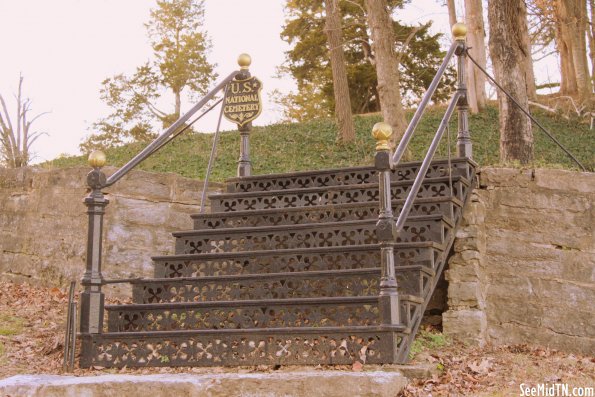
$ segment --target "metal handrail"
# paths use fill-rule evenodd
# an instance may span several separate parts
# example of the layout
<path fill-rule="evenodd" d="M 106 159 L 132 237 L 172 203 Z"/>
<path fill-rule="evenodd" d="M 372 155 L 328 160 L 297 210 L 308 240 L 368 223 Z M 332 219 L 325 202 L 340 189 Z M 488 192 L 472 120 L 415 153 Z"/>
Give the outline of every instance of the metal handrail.
<path fill-rule="evenodd" d="M 216 94 L 227 86 L 241 71 L 234 71 L 224 79 L 194 106 L 169 127 L 144 149 L 108 178 L 102 187 L 107 187 L 111 186 L 152 154 L 175 132 L 198 111 L 206 105 Z"/>
<path fill-rule="evenodd" d="M 398 164 L 403 156 L 419 122 L 439 84 L 448 66 L 448 64 L 458 49 L 463 49 L 465 46 L 464 42 L 456 41 L 451 45 L 430 85 L 426 91 L 403 136 L 393 155 L 392 160 L 393 166 Z"/>
<path fill-rule="evenodd" d="M 461 91 L 457 91 L 453 96 L 442 119 L 440 124 L 423 161 L 419 169 L 413 184 L 396 222 L 396 227 L 397 233 L 401 232 L 413 205 L 414 201 L 418 194 L 433 158 L 450 120 L 459 100 L 463 95 Z"/>

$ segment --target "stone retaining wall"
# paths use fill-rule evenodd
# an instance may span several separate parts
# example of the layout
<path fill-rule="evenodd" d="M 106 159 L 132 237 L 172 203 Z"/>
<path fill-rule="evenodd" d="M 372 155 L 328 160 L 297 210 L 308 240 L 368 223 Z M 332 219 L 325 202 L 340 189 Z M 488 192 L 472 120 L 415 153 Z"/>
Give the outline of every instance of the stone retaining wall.
<path fill-rule="evenodd" d="M 0 169 L 0 277 L 54 285 L 63 285 L 72 280 L 79 281 L 84 271 L 87 230 L 86 206 L 81 202 L 87 193 L 85 177 L 90 168 L 79 168 L 47 170 L 32 167 L 14 170 Z M 110 202 L 106 209 L 104 237 L 104 278 L 120 278 L 152 274 L 151 256 L 173 253 L 174 241 L 170 232 L 192 228 L 191 213 L 197 212 L 203 183 L 173 174 L 162 174 L 134 171 L 106 190 Z M 107 167 L 103 170 L 109 175 L 114 172 L 114 168 Z"/>
<path fill-rule="evenodd" d="M 486 342 L 503 343 L 534 343 L 560 349 L 595 355 L 595 243 L 593 227 L 595 223 L 595 174 L 555 170 L 530 170 L 483 168 L 480 177 L 480 188 L 475 190 L 455 242 L 455 255 L 451 257 L 446 277 L 449 282 L 448 299 L 449 310 L 443 316 L 444 332 L 458 338 L 482 344 Z"/>

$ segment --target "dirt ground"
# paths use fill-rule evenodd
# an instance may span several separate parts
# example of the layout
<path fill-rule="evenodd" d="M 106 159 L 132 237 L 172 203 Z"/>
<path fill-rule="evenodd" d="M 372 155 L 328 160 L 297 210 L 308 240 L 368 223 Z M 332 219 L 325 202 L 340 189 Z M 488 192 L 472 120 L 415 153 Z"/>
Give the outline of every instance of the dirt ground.
<path fill-rule="evenodd" d="M 474 347 L 450 342 L 440 334 L 424 331 L 416 347 L 417 353 L 412 363 L 430 364 L 436 370 L 431 378 L 413 380 L 399 396 L 521 396 L 520 384 L 531 387 L 541 383 L 549 385 L 560 383 L 575 387 L 595 387 L 595 357 L 590 357 L 561 352 L 542 347 L 525 345 Z M 68 374 L 62 370 L 67 300 L 66 291 L 56 288 L 45 288 L 9 282 L 0 282 L 0 379 L 18 374 Z M 191 373 L 220 372 L 228 370 L 213 368 L 187 368 L 105 369 L 81 369 L 77 367 L 72 371 L 76 375 L 96 375 L 108 373 L 146 374 L 155 373 Z M 342 366 L 337 368 L 357 371 L 367 371 L 367 366 L 358 364 L 351 367 Z M 267 367 L 241 368 L 241 372 L 264 371 L 274 371 Z"/>

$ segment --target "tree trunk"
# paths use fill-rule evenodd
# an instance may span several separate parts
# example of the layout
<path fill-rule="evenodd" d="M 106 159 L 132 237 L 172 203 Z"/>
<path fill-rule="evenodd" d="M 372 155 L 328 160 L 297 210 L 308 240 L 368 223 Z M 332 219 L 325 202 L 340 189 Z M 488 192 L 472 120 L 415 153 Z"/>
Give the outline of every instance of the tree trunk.
<path fill-rule="evenodd" d="M 342 45 L 342 33 L 340 9 L 338 0 L 325 0 L 326 18 L 325 32 L 329 46 L 329 51 L 333 80 L 333 84 L 335 103 L 335 115 L 337 119 L 339 133 L 338 140 L 345 143 L 355 140 L 355 131 L 352 117 L 350 96 L 344 56 Z"/>
<path fill-rule="evenodd" d="M 527 11 L 525 1 L 521 1 L 521 11 L 522 15 L 521 17 L 525 22 L 520 26 L 521 40 L 522 42 L 521 47 L 526 49 L 527 52 L 525 58 L 526 61 L 524 66 L 527 86 L 527 95 L 530 100 L 535 100 L 537 96 L 533 63 L 531 46 L 531 42 L 529 34 L 527 18 Z"/>
<path fill-rule="evenodd" d="M 393 130 L 392 140 L 393 144 L 399 141 L 405 131 L 407 124 L 401 101 L 400 84 L 400 76 L 398 68 L 398 64 L 395 52 L 395 42 L 393 26 L 393 20 L 389 14 L 386 0 L 365 0 L 365 5 L 367 12 L 368 25 L 370 29 L 372 42 L 372 48 L 375 54 L 376 71 L 378 82 L 378 89 L 381 109 L 385 122 L 389 123 Z"/>
<path fill-rule="evenodd" d="M 490 22 L 489 47 L 496 78 L 500 83 L 523 107 L 528 108 L 528 102 L 526 76 L 526 58 L 529 53 L 527 48 L 523 48 L 522 31 L 521 25 L 526 24 L 526 19 L 523 12 L 523 0 L 488 0 L 488 18 Z M 531 122 L 506 96 L 498 91 L 500 135 L 500 158 L 503 162 L 516 160 L 524 164 L 533 160 L 533 138 Z"/>
<path fill-rule="evenodd" d="M 447 5 L 449 17 L 449 22 L 451 27 L 458 22 L 457 19 L 456 13 L 455 2 L 454 0 L 447 0 Z"/>
<path fill-rule="evenodd" d="M 485 70 L 486 64 L 485 31 L 483 17 L 482 0 L 465 0 L 466 23 L 468 31 L 467 36 L 467 45 L 471 47 L 469 53 Z M 467 62 L 467 79 L 468 99 L 469 107 L 472 113 L 476 113 L 485 108 L 486 102 L 486 95 L 485 88 L 486 78 L 480 70 L 468 59 Z"/>
<path fill-rule="evenodd" d="M 586 44 L 585 35 L 587 26 L 586 19 L 586 0 L 555 0 L 556 37 L 557 44 L 561 59 L 561 87 L 560 92 L 567 95 L 577 95 L 582 102 L 591 96 L 592 90 L 591 78 L 588 68 Z"/>
<path fill-rule="evenodd" d="M 590 22 L 587 29 L 589 42 L 590 53 L 591 69 L 592 73 L 591 78 L 592 82 L 595 86 L 595 24 L 595 0 L 589 0 L 590 18 Z"/>
<path fill-rule="evenodd" d="M 181 112 L 181 95 L 180 91 L 176 91 L 175 93 L 174 91 L 175 97 L 175 104 L 174 115 L 172 123 L 179 119 Z"/>

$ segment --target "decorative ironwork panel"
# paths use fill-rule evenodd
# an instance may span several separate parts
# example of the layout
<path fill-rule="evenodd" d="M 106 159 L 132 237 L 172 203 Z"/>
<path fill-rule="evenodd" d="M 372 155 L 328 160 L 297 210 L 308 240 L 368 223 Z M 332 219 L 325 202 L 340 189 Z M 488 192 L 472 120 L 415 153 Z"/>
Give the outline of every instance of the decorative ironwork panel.
<path fill-rule="evenodd" d="M 348 246 L 377 243 L 376 232 L 376 223 L 373 219 L 368 222 L 324 224 L 313 224 L 306 227 L 298 227 L 282 230 L 237 231 L 233 229 L 225 230 L 225 233 L 198 231 L 194 234 L 188 233 L 177 235 L 176 246 L 176 254 L 189 254 L 252 251 L 303 248 Z M 397 243 L 433 241 L 442 245 L 446 231 L 451 227 L 440 218 L 426 220 L 413 220 L 405 225 L 397 239 Z"/>
<path fill-rule="evenodd" d="M 301 304 L 267 304 L 263 303 L 258 305 L 226 307 L 190 307 L 174 308 L 170 307 L 145 309 L 139 308 L 114 307 L 109 309 L 109 331 L 123 332 L 213 329 L 270 328 L 301 327 L 330 327 L 379 325 L 378 300 L 369 302 L 341 303 L 308 302 Z"/>
<path fill-rule="evenodd" d="M 257 178 L 233 179 L 228 182 L 228 192 L 248 192 L 299 189 L 317 187 L 339 186 L 350 185 L 377 183 L 378 179 L 376 168 L 370 167 L 359 167 L 334 170 L 327 172 L 323 171 L 314 173 L 302 173 L 270 176 L 262 175 Z M 391 181 L 410 181 L 414 179 L 419 169 L 419 163 L 401 164 L 391 173 Z M 434 161 L 427 172 L 426 178 L 449 177 L 448 161 Z M 462 176 L 468 178 L 471 174 L 470 170 L 471 166 L 466 159 L 452 159 L 452 176 Z"/>
<path fill-rule="evenodd" d="M 252 194 L 219 194 L 210 196 L 212 211 L 217 212 L 227 212 L 270 209 L 279 208 L 291 208 L 321 206 L 368 202 L 377 202 L 379 198 L 378 184 L 373 185 L 365 185 L 341 186 L 324 189 L 318 188 L 307 190 L 293 190 L 269 192 L 256 192 Z M 461 191 L 468 185 L 468 181 L 459 177 L 453 178 L 452 182 L 453 194 L 451 195 L 449 178 L 444 178 L 429 180 L 421 187 L 417 198 L 435 198 L 439 197 L 446 198 L 453 196 L 461 200 L 463 196 Z M 391 185 L 391 200 L 401 200 L 405 199 L 412 183 L 394 182 Z"/>
<path fill-rule="evenodd" d="M 193 215 L 195 230 L 246 227 L 273 226 L 316 223 L 378 219 L 379 206 L 377 202 L 361 204 L 355 205 L 349 204 L 345 205 L 296 208 L 288 208 L 277 211 L 262 212 L 230 212 L 216 215 L 206 214 Z M 414 203 L 410 216 L 430 215 L 441 214 L 453 220 L 457 205 L 451 200 L 445 201 L 420 202 Z M 397 215 L 402 208 L 403 202 L 393 203 L 393 210 Z"/>
<path fill-rule="evenodd" d="M 338 330 L 328 331 L 321 329 L 317 332 L 260 332 L 256 331 L 248 333 L 214 332 L 193 333 L 189 332 L 117 335 L 83 335 L 83 351 L 87 353 L 81 358 L 81 366 L 125 367 L 170 366 L 241 366 L 266 365 L 286 365 L 351 364 L 358 361 L 370 364 L 387 364 L 394 363 L 395 353 L 404 334 L 374 329 L 363 331 Z"/>
<path fill-rule="evenodd" d="M 164 258 L 154 261 L 154 277 L 161 278 L 196 277 L 233 275 L 280 273 L 289 273 L 307 271 L 317 271 L 359 269 L 378 267 L 380 262 L 380 252 L 378 247 L 366 249 L 323 252 L 316 252 L 312 250 L 304 250 L 302 254 L 293 252 L 281 254 L 273 252 L 263 255 L 256 255 L 249 253 L 241 255 L 203 259 Z M 434 263 L 441 249 L 431 247 L 417 247 L 395 246 L 395 263 L 399 266 L 422 265 L 434 270 Z"/>
<path fill-rule="evenodd" d="M 379 270 L 372 269 L 351 272 L 347 274 L 345 272 L 333 274 L 311 274 L 293 273 L 285 275 L 237 278 L 233 277 L 228 278 L 187 280 L 183 279 L 172 279 L 168 281 L 154 280 L 156 281 L 145 280 L 133 284 L 133 299 L 135 303 L 193 302 L 239 300 L 278 299 L 327 297 L 340 296 L 374 296 L 378 294 L 379 276 Z"/>

